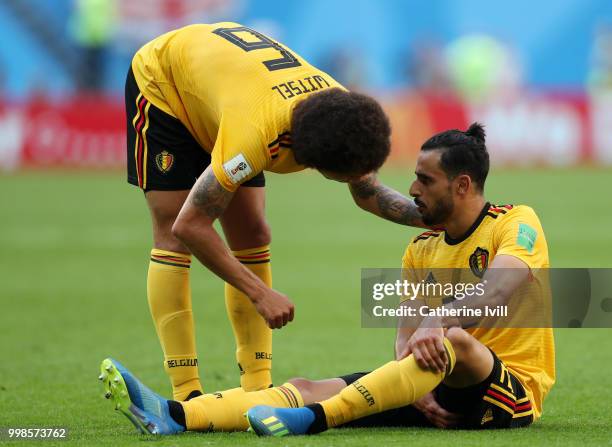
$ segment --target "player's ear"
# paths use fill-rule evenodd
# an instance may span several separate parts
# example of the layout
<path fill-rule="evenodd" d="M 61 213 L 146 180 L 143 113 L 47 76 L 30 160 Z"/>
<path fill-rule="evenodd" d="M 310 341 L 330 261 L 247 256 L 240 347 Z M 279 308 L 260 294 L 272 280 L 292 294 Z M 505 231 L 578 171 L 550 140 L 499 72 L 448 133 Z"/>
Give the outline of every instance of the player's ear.
<path fill-rule="evenodd" d="M 468 193 L 472 184 L 471 178 L 467 175 L 458 175 L 455 180 L 456 188 L 456 192 L 460 195 L 464 195 Z"/>

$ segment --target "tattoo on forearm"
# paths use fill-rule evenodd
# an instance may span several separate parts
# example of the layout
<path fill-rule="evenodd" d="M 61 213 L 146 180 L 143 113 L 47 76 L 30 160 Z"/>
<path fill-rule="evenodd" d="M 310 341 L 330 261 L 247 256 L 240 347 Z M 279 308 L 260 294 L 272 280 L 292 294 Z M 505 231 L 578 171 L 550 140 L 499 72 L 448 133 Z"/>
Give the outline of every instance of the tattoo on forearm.
<path fill-rule="evenodd" d="M 413 226 L 421 223 L 421 217 L 414 202 L 401 194 L 387 187 L 380 185 L 376 194 L 377 204 L 382 215 L 389 220 L 401 224 Z"/>
<path fill-rule="evenodd" d="M 222 187 L 217 180 L 212 171 L 206 173 L 198 181 L 194 187 L 192 199 L 194 205 L 203 211 L 210 218 L 215 219 L 221 216 L 231 201 L 233 194 Z"/>
<path fill-rule="evenodd" d="M 360 199 L 367 199 L 371 197 L 377 193 L 377 187 L 370 178 L 365 180 L 361 180 L 355 183 L 350 183 L 350 189 L 352 193 Z"/>
<path fill-rule="evenodd" d="M 377 213 L 370 208 L 370 211 L 398 224 L 413 226 L 421 226 L 421 217 L 413 201 L 398 192 L 379 183 L 376 177 L 368 177 L 357 182 L 349 184 L 350 190 L 355 198 L 365 201 L 372 198 L 376 199 Z"/>

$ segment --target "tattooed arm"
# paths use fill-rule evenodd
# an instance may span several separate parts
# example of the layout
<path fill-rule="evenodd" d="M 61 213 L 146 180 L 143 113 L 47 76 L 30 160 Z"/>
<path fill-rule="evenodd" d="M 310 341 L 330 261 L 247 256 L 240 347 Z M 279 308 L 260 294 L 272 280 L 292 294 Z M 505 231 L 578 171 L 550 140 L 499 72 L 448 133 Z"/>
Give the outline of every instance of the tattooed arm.
<path fill-rule="evenodd" d="M 380 183 L 375 174 L 369 174 L 356 181 L 349 183 L 349 188 L 356 204 L 361 208 L 383 218 L 399 224 L 426 228 L 422 222 L 416 206 L 412 200 L 396 191 Z"/>
<path fill-rule="evenodd" d="M 226 190 L 216 178 L 210 165 L 198 179 L 187 198 L 173 226 L 173 233 L 196 257 L 203 264 L 215 274 L 247 295 L 253 302 L 258 311 L 266 320 L 271 328 L 279 328 L 293 320 L 293 305 L 286 296 L 270 288 L 258 277 L 245 267 L 234 257 L 213 226 L 214 221 L 222 215 L 233 198 L 234 193 Z"/>

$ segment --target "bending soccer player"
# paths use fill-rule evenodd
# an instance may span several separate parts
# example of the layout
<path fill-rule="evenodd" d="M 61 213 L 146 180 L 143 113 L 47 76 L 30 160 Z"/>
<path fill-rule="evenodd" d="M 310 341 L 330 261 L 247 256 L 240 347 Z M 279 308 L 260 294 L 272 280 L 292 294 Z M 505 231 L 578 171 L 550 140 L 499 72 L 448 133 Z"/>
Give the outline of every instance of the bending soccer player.
<path fill-rule="evenodd" d="M 248 390 L 265 389 L 271 385 L 272 328 L 281 328 L 294 318 L 294 306 L 287 296 L 273 289 L 270 262 L 270 231 L 265 218 L 265 171 L 289 173 L 312 167 L 331 180 L 349 183 L 353 198 L 359 207 L 391 221 L 407 225 L 422 225 L 413 201 L 379 183 L 374 174 L 389 154 L 390 129 L 388 119 L 378 103 L 370 97 L 345 90 L 336 80 L 309 64 L 291 50 L 256 31 L 232 22 L 207 25 L 192 25 L 163 35 L 143 46 L 134 56 L 126 83 L 128 182 L 142 189 L 151 214 L 153 239 L 147 282 L 148 303 L 164 355 L 164 367 L 171 380 L 174 398 L 181 401 L 201 393 L 192 311 L 189 271 L 192 254 L 226 283 L 225 296 L 227 310 L 234 331 L 241 386 Z M 212 225 L 218 218 L 226 238 L 227 246 Z"/>
<path fill-rule="evenodd" d="M 247 429 L 247 420 L 241 416 L 248 408 L 248 421 L 258 434 L 278 436 L 319 432 L 336 426 L 424 426 L 476 428 L 501 428 L 526 426 L 541 415 L 543 399 L 554 383 L 554 347 L 551 329 L 461 329 L 453 319 L 426 317 L 418 329 L 400 328 L 396 342 L 396 359 L 370 373 L 361 373 L 320 381 L 294 379 L 279 387 L 249 393 L 240 388 L 194 398 L 187 402 L 169 401 L 153 393 L 117 362 L 108 359 L 103 362 L 101 376 L 109 398 L 143 432 L 169 434 L 186 430 L 205 431 L 214 430 L 227 431 Z M 424 144 L 416 168 L 417 178 L 411 188 L 427 224 L 445 229 L 425 233 L 415 238 L 407 248 L 403 263 L 405 271 L 446 268 L 470 268 L 476 280 L 481 279 L 494 287 L 486 288 L 484 298 L 491 304 L 502 302 L 523 286 L 528 289 L 543 286 L 529 276 L 538 269 L 548 267 L 547 245 L 539 220 L 531 208 L 524 206 L 492 206 L 484 200 L 483 192 L 489 164 L 483 129 L 474 124 L 466 133 L 454 130 L 434 136 Z M 543 306 L 541 293 L 531 293 L 536 302 L 526 304 L 536 309 Z"/>

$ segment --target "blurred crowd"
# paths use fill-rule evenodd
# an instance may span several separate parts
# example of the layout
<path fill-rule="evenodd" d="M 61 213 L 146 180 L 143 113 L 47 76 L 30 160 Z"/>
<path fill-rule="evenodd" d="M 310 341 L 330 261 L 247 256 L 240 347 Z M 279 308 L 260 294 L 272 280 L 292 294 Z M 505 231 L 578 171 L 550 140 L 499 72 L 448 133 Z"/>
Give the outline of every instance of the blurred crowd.
<path fill-rule="evenodd" d="M 46 12 L 53 12 L 51 3 L 43 0 L 7 0 L 0 7 L 0 22 L 3 16 L 13 16 L 32 37 L 69 74 L 67 83 L 79 92 L 109 92 L 116 95 L 120 90 L 118 70 L 123 72 L 134 52 L 149 39 L 166 31 L 191 23 L 243 18 L 249 6 L 253 9 L 256 2 L 245 0 L 60 0 L 57 5 L 65 4 L 65 20 L 46 20 Z M 476 102 L 498 97 L 514 97 L 531 82 L 529 61 L 511 38 L 473 30 L 453 34 L 429 31 L 415 34 L 398 44 L 404 49 L 392 55 L 394 62 L 389 66 L 373 68 L 372 50 L 364 49 L 361 40 L 339 39 L 336 45 L 318 45 L 315 58 L 310 60 L 350 87 L 365 90 L 379 87 L 371 74 L 377 70 L 393 71 L 396 81 L 389 84 L 409 87 L 433 96 L 444 97 L 451 96 Z M 612 23 L 600 22 L 592 31 L 590 55 L 585 56 L 587 69 L 582 85 L 592 93 L 612 90 Z M 246 22 L 280 40 L 296 34 L 278 16 Z M 48 68 L 41 64 L 38 72 L 29 72 L 30 83 L 28 96 L 36 96 L 54 88 L 49 85 Z M 6 82 L 7 63 L 0 60 L 0 89 L 10 88 Z"/>
<path fill-rule="evenodd" d="M 215 20 L 236 6 L 232 2 L 225 0 L 131 0 L 124 1 L 114 0 L 74 0 L 74 6 L 68 22 L 68 35 L 82 53 L 82 66 L 79 87 L 85 90 L 99 90 L 103 88 L 104 61 L 109 57 L 108 52 L 113 51 L 129 57 L 141 46 L 153 37 L 168 31 L 188 24 Z"/>

